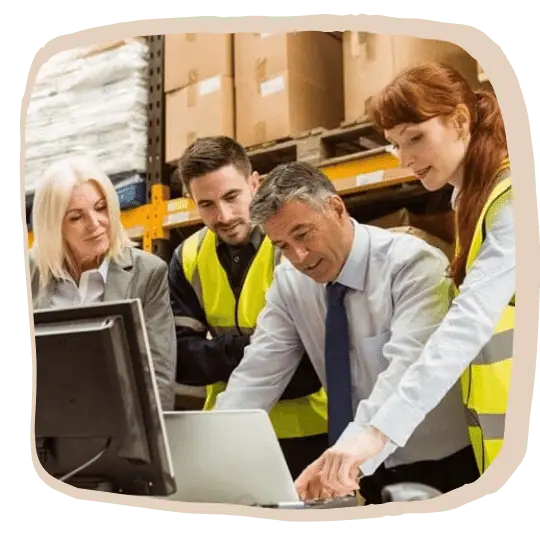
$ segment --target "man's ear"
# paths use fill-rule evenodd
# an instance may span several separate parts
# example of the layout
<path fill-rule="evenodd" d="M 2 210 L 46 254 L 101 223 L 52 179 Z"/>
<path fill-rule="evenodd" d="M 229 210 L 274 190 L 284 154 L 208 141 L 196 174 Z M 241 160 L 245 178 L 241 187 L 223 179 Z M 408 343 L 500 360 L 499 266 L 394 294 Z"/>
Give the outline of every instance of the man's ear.
<path fill-rule="evenodd" d="M 335 194 L 331 196 L 328 202 L 330 208 L 337 216 L 340 221 L 341 221 L 347 217 L 347 212 L 346 207 L 343 201 L 339 195 Z"/>
<path fill-rule="evenodd" d="M 253 171 L 251 175 L 250 175 L 248 179 L 248 183 L 250 186 L 253 193 L 255 193 L 259 188 L 261 183 L 261 179 L 259 174 L 257 171 Z"/>

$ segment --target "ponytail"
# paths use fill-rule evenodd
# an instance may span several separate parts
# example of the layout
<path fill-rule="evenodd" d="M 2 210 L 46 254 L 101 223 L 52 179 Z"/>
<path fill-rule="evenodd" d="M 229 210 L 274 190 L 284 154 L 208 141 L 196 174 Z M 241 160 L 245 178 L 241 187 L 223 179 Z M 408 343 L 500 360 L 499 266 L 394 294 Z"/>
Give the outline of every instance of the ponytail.
<path fill-rule="evenodd" d="M 476 102 L 473 106 L 471 128 L 471 138 L 465 158 L 463 183 L 456 200 L 457 228 L 457 236 L 461 248 L 451 267 L 451 274 L 456 286 L 460 286 L 465 278 L 467 256 L 471 246 L 476 224 L 489 195 L 497 182 L 496 174 L 502 160 L 506 158 L 508 154 L 506 136 L 503 119 L 497 99 L 492 93 L 483 90 L 475 92 Z"/>
<path fill-rule="evenodd" d="M 456 69 L 442 63 L 431 62 L 409 67 L 396 76 L 371 102 L 368 109 L 371 120 L 381 128 L 387 130 L 404 123 L 421 123 L 437 116 L 452 116 L 459 106 L 465 106 L 469 112 L 470 120 L 470 139 L 464 160 L 463 180 L 456 202 L 457 226 L 456 231 L 460 246 L 460 250 L 450 269 L 451 275 L 456 285 L 461 286 L 466 273 L 466 262 L 477 221 L 488 197 L 497 181 L 496 175 L 501 163 L 508 156 L 505 128 L 498 102 L 494 94 L 483 90 L 473 91 L 467 81 Z"/>

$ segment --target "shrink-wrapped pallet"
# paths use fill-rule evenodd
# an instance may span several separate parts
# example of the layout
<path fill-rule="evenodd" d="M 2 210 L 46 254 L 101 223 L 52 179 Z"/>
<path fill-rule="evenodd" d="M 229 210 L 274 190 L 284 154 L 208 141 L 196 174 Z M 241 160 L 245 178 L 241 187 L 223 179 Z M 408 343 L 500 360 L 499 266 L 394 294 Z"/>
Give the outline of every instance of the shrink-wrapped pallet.
<path fill-rule="evenodd" d="M 50 58 L 39 70 L 32 89 L 26 119 L 25 188 L 27 195 L 32 193 L 45 169 L 56 160 L 74 154 L 85 153 L 95 158 L 116 184 L 130 182 L 141 182 L 146 169 L 147 137 L 148 73 L 148 46 L 145 39 L 129 39 L 106 44 L 87 46 L 61 52 Z"/>

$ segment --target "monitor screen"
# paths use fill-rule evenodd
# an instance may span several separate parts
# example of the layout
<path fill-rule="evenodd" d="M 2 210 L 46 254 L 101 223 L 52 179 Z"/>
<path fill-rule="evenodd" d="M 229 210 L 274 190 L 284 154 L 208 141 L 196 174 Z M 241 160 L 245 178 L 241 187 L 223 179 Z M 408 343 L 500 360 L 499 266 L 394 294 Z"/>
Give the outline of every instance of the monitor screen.
<path fill-rule="evenodd" d="M 171 495 L 176 489 L 171 461 L 140 300 L 116 301 L 71 308 L 36 310 L 34 314 L 36 349 L 36 389 L 35 428 L 36 448 L 43 468 L 54 477 L 80 488 L 103 490 L 135 495 Z"/>

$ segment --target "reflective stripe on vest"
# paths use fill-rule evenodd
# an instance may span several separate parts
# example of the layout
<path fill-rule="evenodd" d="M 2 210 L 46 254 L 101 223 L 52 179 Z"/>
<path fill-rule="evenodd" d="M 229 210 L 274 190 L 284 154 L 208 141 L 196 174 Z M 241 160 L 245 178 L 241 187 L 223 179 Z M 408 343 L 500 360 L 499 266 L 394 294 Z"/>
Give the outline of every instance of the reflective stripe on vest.
<path fill-rule="evenodd" d="M 186 278 L 190 282 L 205 313 L 213 338 L 228 332 L 250 334 L 254 331 L 258 316 L 266 302 L 265 295 L 273 280 L 274 269 L 282 256 L 272 245 L 269 239 L 265 237 L 245 277 L 240 295 L 237 302 L 225 271 L 219 261 L 216 248 L 217 239 L 215 234 L 205 227 L 194 234 L 185 241 L 182 251 L 182 265 Z M 297 399 L 279 401 L 268 414 L 279 439 L 316 435 L 327 432 L 327 403 L 325 390 L 321 388 L 317 393 Z M 204 410 L 214 409 L 217 395 L 226 389 L 226 381 L 208 385 Z"/>
<path fill-rule="evenodd" d="M 513 348 L 515 297 L 505 309 L 495 328 L 494 334 L 462 375 L 461 382 L 463 401 L 468 411 L 469 425 L 469 432 L 479 470 L 482 474 L 493 461 L 502 447 L 512 364 Z M 501 179 L 492 191 L 479 217 L 466 262 L 466 272 L 469 272 L 480 251 L 487 231 L 496 212 L 512 195 L 512 187 L 508 160 L 505 160 L 498 172 Z M 459 242 L 456 242 L 456 252 L 459 252 Z"/>

